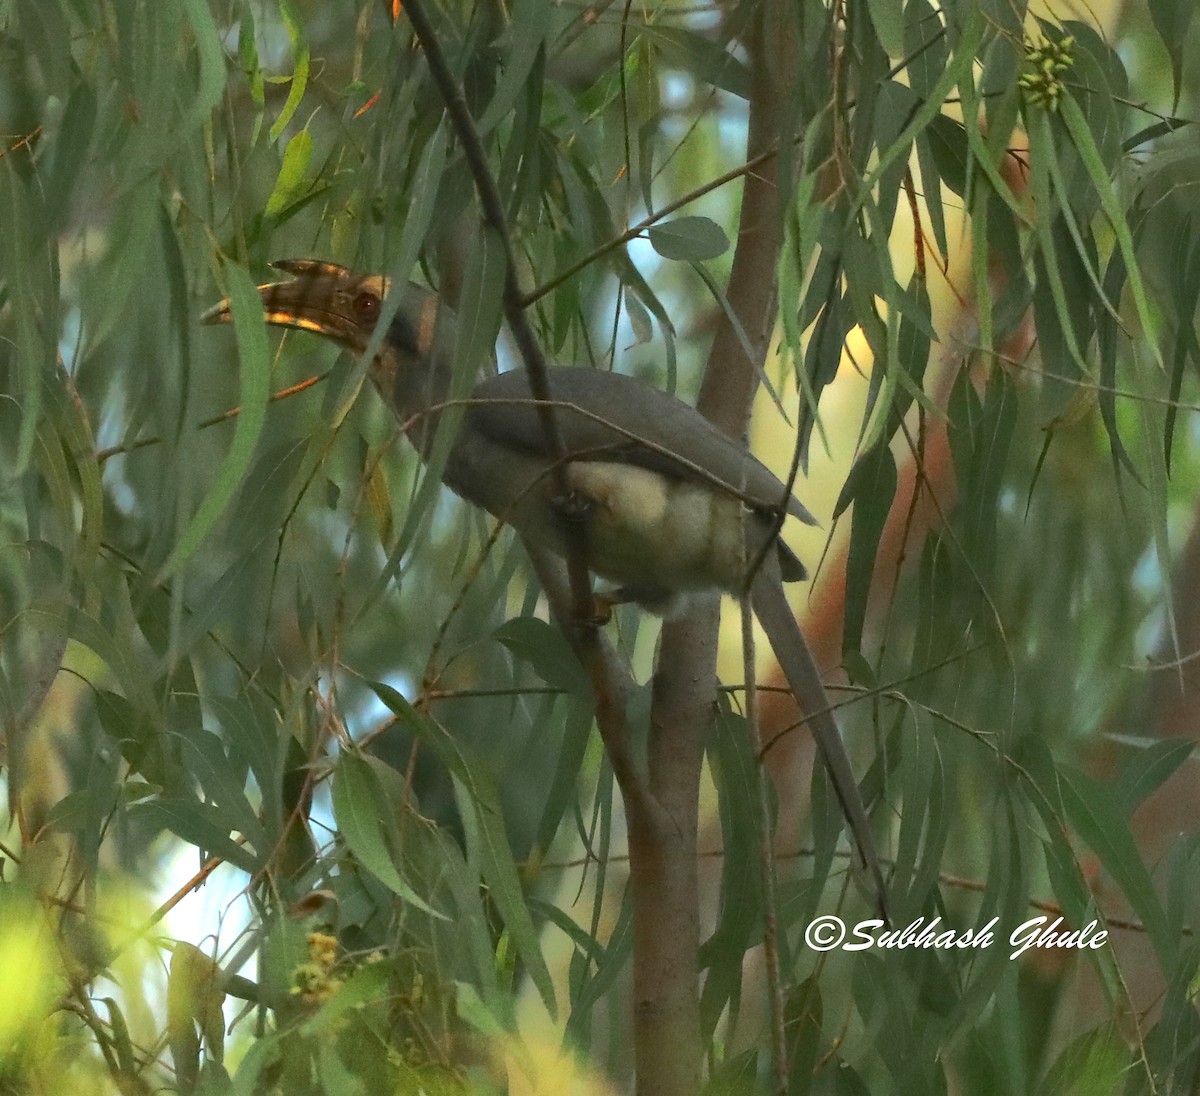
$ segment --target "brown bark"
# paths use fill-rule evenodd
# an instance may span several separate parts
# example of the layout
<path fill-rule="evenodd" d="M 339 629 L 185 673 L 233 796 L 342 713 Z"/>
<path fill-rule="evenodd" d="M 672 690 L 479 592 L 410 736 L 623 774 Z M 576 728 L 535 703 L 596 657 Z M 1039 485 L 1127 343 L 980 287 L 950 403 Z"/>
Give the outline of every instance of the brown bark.
<path fill-rule="evenodd" d="M 700 1088 L 702 1057 L 698 996 L 699 902 L 697 875 L 698 798 L 702 759 L 702 733 L 713 717 L 718 607 L 715 598 L 685 618 L 665 625 L 654 684 L 649 745 L 650 780 L 653 796 L 663 813 L 630 823 L 630 848 L 635 907 L 635 1044 L 639 1096 L 693 1096 Z M 782 196 L 791 193 L 790 180 L 779 181 L 776 158 L 746 178 L 727 300 L 754 344 L 755 360 L 748 359 L 734 328 L 725 319 L 718 325 L 698 399 L 698 409 L 732 436 L 744 435 L 773 323 L 776 300 L 776 271 L 782 239 Z M 747 160 L 778 141 L 780 104 L 787 101 L 786 87 L 779 83 L 790 39 L 780 28 L 791 17 L 786 4 L 774 1 L 760 5 L 749 46 L 752 72 Z"/>

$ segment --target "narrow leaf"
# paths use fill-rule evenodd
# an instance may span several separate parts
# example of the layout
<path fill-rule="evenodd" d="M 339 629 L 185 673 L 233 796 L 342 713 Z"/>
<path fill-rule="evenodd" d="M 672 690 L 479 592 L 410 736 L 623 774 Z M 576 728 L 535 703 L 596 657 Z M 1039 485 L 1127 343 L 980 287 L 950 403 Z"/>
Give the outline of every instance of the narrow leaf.
<path fill-rule="evenodd" d="M 427 904 L 401 875 L 397 867 L 401 859 L 396 848 L 398 841 L 394 825 L 388 825 L 393 817 L 393 808 L 385 796 L 382 785 L 368 761 L 351 753 L 343 753 L 339 760 L 334 778 L 332 795 L 334 814 L 340 834 L 357 859 L 395 894 L 429 914 L 444 920 L 445 916 Z"/>
<path fill-rule="evenodd" d="M 278 139 L 296 112 L 306 90 L 310 67 L 310 51 L 300 18 L 289 0 L 278 0 L 279 11 L 289 37 L 294 58 L 294 65 L 287 99 L 279 115 L 269 131 L 269 137 L 273 142 Z"/>
<path fill-rule="evenodd" d="M 1145 925 L 1148 934 L 1166 969 L 1172 969 L 1178 943 L 1168 932 L 1162 908 L 1127 823 L 1109 790 L 1081 773 L 1064 771 L 1059 785 L 1068 819 L 1080 836 L 1094 851 Z"/>
<path fill-rule="evenodd" d="M 517 658 L 529 664 L 546 684 L 583 697 L 590 697 L 590 686 L 583 668 L 566 643 L 560 631 L 548 622 L 532 617 L 519 617 L 508 621 L 494 632 L 495 638 Z"/>
<path fill-rule="evenodd" d="M 130 816 L 150 817 L 155 823 L 208 854 L 218 856 L 249 874 L 253 874 L 258 868 L 257 858 L 244 846 L 240 845 L 229 836 L 230 828 L 220 811 L 193 800 L 166 797 L 150 801 L 130 809 Z"/>
<path fill-rule="evenodd" d="M 649 240 L 656 251 L 665 258 L 688 261 L 702 261 L 714 258 L 722 254 L 728 249 L 729 241 L 723 229 L 709 218 L 700 216 L 689 216 L 674 219 L 654 226 L 648 230 Z"/>
<path fill-rule="evenodd" d="M 289 141 L 286 147 L 282 164 L 273 189 L 265 207 L 264 216 L 275 217 L 302 194 L 306 182 L 306 175 L 313 151 L 313 140 L 308 130 L 304 129 L 295 134 Z"/>
<path fill-rule="evenodd" d="M 264 424 L 269 394 L 269 351 L 260 296 L 248 274 L 233 262 L 227 262 L 226 268 L 231 306 L 241 369 L 240 408 L 230 449 L 217 472 L 213 483 L 160 572 L 157 580 L 162 581 L 174 573 L 193 555 L 227 507 L 248 469 Z"/>

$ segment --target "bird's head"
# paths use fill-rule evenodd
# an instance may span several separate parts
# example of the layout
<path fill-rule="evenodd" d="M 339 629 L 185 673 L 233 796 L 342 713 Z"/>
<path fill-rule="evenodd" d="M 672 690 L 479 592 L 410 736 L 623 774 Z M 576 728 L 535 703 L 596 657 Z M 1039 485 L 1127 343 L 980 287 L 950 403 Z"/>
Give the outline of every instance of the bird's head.
<path fill-rule="evenodd" d="M 258 287 L 265 321 L 286 328 L 298 328 L 325 336 L 358 355 L 365 351 L 383 311 L 383 302 L 391 287 L 389 279 L 377 274 L 364 274 L 318 259 L 277 259 L 271 266 L 293 276 L 287 281 L 270 282 Z M 401 298 L 384 340 L 384 348 L 409 359 L 426 359 L 452 339 L 450 310 L 440 306 L 437 295 L 410 282 L 401 289 Z M 203 323 L 230 323 L 234 319 L 226 299 L 201 316 Z"/>

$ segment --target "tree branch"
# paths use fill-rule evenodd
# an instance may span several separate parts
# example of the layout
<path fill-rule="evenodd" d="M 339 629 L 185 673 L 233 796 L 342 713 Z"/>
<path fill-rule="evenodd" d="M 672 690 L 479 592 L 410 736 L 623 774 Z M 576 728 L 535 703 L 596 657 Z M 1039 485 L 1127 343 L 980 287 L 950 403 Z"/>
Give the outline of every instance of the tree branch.
<path fill-rule="evenodd" d="M 703 752 L 702 729 L 711 725 L 716 699 L 716 664 L 719 600 L 711 597 L 686 617 L 665 623 L 654 684 L 648 754 L 651 792 L 670 817 L 670 828 L 631 833 L 631 849 L 646 843 L 645 861 L 662 866 L 657 874 L 640 879 L 635 872 L 635 941 L 659 961 L 636 973 L 638 1059 L 649 1056 L 651 1043 L 676 1049 L 650 1078 L 639 1075 L 639 1093 L 684 1096 L 699 1091 L 702 1051 L 697 980 L 699 955 L 697 856 L 698 801 Z M 699 410 L 731 436 L 744 436 L 762 360 L 765 356 L 776 300 L 776 269 L 783 236 L 776 150 L 781 89 L 776 79 L 786 68 L 772 71 L 764 58 L 765 18 L 786 18 L 787 5 L 779 0 L 759 5 L 750 43 L 752 81 L 746 161 L 759 164 L 761 171 L 746 174 L 738 233 L 728 289 L 728 303 L 752 341 L 757 362 L 746 355 L 737 331 L 727 318 L 721 319 L 709 356 L 697 404 Z"/>
<path fill-rule="evenodd" d="M 539 402 L 538 415 L 556 465 L 555 478 L 557 490 L 565 498 L 570 492 L 566 477 L 565 449 L 550 400 L 545 359 L 525 314 L 524 295 L 518 281 L 515 252 L 502 201 L 479 134 L 460 87 L 451 73 L 424 8 L 423 0 L 406 0 L 404 8 L 423 51 L 433 79 L 445 106 L 474 181 L 485 223 L 497 236 L 503 251 L 505 267 L 503 311 L 530 379 L 531 391 Z M 586 630 L 594 614 L 585 547 L 581 536 L 568 537 L 567 561 L 575 609 L 573 627 Z"/>
<path fill-rule="evenodd" d="M 516 256 L 499 191 L 480 137 L 461 90 L 450 71 L 421 0 L 406 0 L 404 7 L 422 49 L 465 156 L 474 181 L 485 223 L 495 232 L 501 244 L 505 262 L 504 313 L 530 377 L 531 392 L 539 402 L 538 413 L 551 452 L 556 488 L 564 497 L 570 493 L 566 477 L 566 451 L 556 421 L 548 384 L 545 360 L 525 314 L 524 296 L 517 277 Z M 634 763 L 623 697 L 628 685 L 613 674 L 614 658 L 593 621 L 594 612 L 583 532 L 568 538 L 567 568 L 570 584 L 569 608 L 565 612 L 561 594 L 551 594 L 557 616 L 572 647 L 589 676 L 595 702 L 597 723 L 623 796 L 627 819 L 647 819 L 657 813 L 650 790 Z M 549 579 L 543 556 L 534 553 L 533 560 L 544 583 Z"/>

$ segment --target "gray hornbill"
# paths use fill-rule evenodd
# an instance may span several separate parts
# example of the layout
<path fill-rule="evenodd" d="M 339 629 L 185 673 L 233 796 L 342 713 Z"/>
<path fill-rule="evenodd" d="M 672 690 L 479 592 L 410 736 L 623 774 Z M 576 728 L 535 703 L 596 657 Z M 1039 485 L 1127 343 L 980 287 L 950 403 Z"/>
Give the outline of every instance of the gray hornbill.
<path fill-rule="evenodd" d="M 776 535 L 782 512 L 811 524 L 815 519 L 772 472 L 689 405 L 636 379 L 603 371 L 555 366 L 548 370 L 549 389 L 567 461 L 565 477 L 571 496 L 564 500 L 552 471 L 554 461 L 523 369 L 486 377 L 473 388 L 446 462 L 442 479 L 455 493 L 511 525 L 525 539 L 564 556 L 569 537 L 582 537 L 590 570 L 617 586 L 602 602 L 633 602 L 660 614 L 675 612 L 689 593 L 722 591 L 739 595 L 745 587 L 748 563 L 759 562 L 750 590 L 752 605 L 793 692 L 805 712 L 854 839 L 881 903 L 886 891 L 864 806 L 816 667 L 780 584 L 806 578 L 804 565 Z M 431 452 L 438 414 L 450 398 L 455 337 L 454 316 L 429 289 L 405 285 L 393 319 L 369 370 L 374 384 L 424 458 Z M 292 279 L 259 287 L 267 323 L 321 333 L 359 356 L 367 349 L 389 290 L 388 280 L 314 259 L 274 262 Z M 229 322 L 233 316 L 225 300 L 204 314 L 205 323 Z"/>

